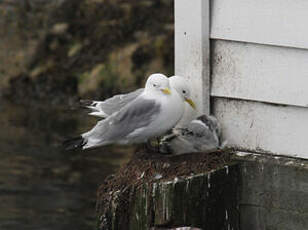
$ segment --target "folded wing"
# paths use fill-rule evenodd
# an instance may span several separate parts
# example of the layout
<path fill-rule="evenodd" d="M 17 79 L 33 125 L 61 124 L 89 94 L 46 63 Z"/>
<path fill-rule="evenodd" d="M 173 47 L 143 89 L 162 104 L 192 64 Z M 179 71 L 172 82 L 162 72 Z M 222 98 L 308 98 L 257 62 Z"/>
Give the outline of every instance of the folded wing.
<path fill-rule="evenodd" d="M 82 107 L 86 107 L 92 111 L 88 114 L 90 115 L 105 118 L 118 111 L 129 103 L 136 99 L 143 91 L 145 89 L 141 88 L 127 94 L 124 94 L 116 95 L 110 98 L 103 101 L 85 100 L 80 100 L 80 103 Z"/>

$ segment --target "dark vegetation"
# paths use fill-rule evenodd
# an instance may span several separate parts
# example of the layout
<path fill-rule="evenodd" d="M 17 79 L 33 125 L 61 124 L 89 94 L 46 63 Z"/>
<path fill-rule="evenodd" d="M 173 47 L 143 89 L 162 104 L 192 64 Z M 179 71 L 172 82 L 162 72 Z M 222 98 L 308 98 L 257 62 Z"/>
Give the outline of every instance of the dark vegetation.
<path fill-rule="evenodd" d="M 56 104 L 74 102 L 81 97 L 104 98 L 116 93 L 128 91 L 142 85 L 147 75 L 154 72 L 162 72 L 169 75 L 173 73 L 173 0 L 111 0 L 59 0 L 55 1 L 33 0 L 8 0 L 0 2 L 0 38 L 0 95 L 18 103 L 29 103 L 46 102 Z"/>

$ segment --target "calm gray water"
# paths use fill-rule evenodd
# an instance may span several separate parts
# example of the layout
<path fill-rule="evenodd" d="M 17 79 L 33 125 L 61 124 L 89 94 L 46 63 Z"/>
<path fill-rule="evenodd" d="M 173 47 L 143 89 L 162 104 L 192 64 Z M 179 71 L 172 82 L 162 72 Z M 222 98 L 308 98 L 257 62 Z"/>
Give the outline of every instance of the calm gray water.
<path fill-rule="evenodd" d="M 115 149 L 110 147 L 84 152 L 66 152 L 61 149 L 61 141 L 68 136 L 73 136 L 90 128 L 97 121 L 87 116 L 85 112 L 78 109 L 74 110 L 50 107 L 49 109 L 13 105 L 1 101 L 0 108 L 0 225 L 0 230 L 63 230 L 82 230 L 95 229 L 95 204 L 97 188 L 103 181 L 106 176 L 116 171 L 120 166 L 129 159 L 133 149 L 125 147 Z"/>

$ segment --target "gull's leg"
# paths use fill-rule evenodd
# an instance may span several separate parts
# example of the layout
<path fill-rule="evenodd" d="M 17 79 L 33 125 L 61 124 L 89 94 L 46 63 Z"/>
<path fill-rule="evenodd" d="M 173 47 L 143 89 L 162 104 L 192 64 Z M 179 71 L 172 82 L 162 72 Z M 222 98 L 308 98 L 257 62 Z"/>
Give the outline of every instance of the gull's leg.
<path fill-rule="evenodd" d="M 152 144 L 150 139 L 146 141 L 148 142 L 145 143 L 145 146 L 146 150 L 147 150 L 151 152 L 155 152 L 156 150 L 156 148 L 153 148 Z"/>
<path fill-rule="evenodd" d="M 157 152 L 160 153 L 160 137 L 156 137 L 157 144 L 156 149 Z"/>
<path fill-rule="evenodd" d="M 179 135 L 177 135 L 173 133 L 170 134 L 165 136 L 161 138 L 161 142 L 168 142 L 174 139 L 174 138 L 178 136 Z"/>
<path fill-rule="evenodd" d="M 160 142 L 159 143 L 159 150 L 163 150 L 161 151 L 163 152 L 159 151 L 161 154 L 167 155 L 172 154 L 172 152 L 170 148 L 170 141 L 174 140 L 173 139 L 178 137 L 178 135 L 173 133 L 170 134 L 165 136 L 161 138 Z"/>

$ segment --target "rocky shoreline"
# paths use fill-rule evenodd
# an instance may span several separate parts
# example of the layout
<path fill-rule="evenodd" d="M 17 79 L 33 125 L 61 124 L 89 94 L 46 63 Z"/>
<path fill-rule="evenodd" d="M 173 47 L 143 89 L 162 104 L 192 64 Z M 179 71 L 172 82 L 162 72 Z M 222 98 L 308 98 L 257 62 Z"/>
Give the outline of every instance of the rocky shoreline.
<path fill-rule="evenodd" d="M 29 103 L 46 102 L 54 104 L 64 103 L 72 103 L 81 97 L 106 98 L 116 93 L 129 91 L 143 84 L 145 76 L 153 72 L 162 72 L 168 75 L 173 74 L 173 65 L 174 61 L 173 52 L 174 41 L 173 34 L 173 1 L 125 1 L 85 0 L 71 1 L 67 0 L 51 1 L 34 0 L 30 1 L 18 1 L 8 0 L 0 3 L 0 21 L 1 27 L 0 34 L 2 38 L 0 42 L 0 62 L 3 63 L 0 68 L 0 95 L 17 103 Z"/>

